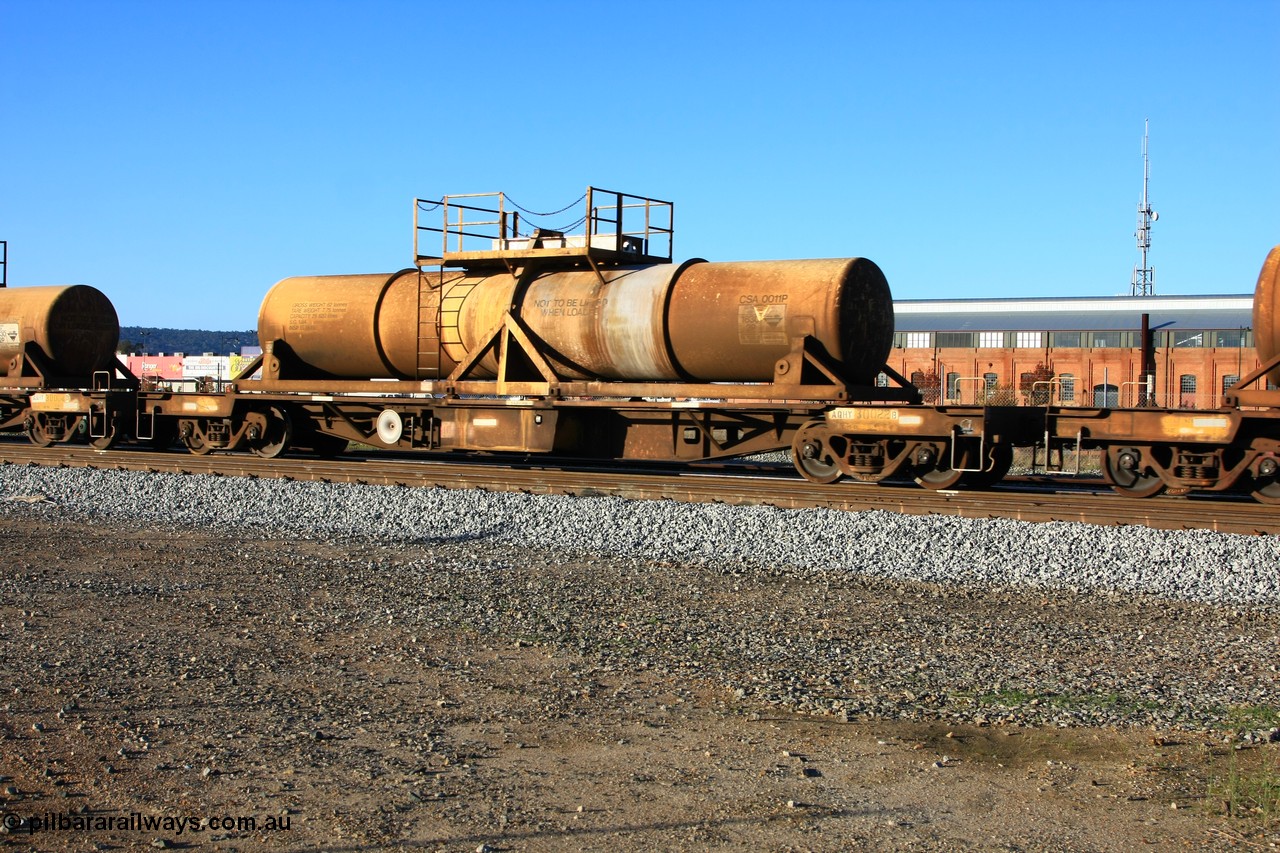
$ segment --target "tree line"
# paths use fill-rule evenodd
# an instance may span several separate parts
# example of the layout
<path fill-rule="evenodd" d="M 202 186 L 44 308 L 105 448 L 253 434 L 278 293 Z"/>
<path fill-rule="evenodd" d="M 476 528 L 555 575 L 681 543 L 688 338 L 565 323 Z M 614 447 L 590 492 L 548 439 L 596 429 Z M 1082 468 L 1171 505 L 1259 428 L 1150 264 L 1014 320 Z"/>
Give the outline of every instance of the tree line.
<path fill-rule="evenodd" d="M 130 326 L 121 328 L 121 337 L 117 351 L 122 354 L 137 353 L 157 354 L 182 353 L 188 355 L 207 353 L 223 355 L 230 353 L 239 353 L 243 346 L 258 346 L 257 330 L 233 331 L 212 331 Z"/>

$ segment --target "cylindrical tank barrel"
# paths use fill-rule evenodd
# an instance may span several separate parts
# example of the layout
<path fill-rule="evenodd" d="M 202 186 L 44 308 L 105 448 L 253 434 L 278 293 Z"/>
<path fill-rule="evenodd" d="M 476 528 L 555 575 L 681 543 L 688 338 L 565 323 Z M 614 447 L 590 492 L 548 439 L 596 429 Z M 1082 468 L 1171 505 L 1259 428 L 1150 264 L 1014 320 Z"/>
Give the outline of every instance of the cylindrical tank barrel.
<path fill-rule="evenodd" d="M 388 274 L 309 276 L 287 278 L 274 285 L 260 307 L 258 330 L 263 347 L 271 340 L 284 340 L 298 358 L 314 369 L 341 378 L 413 378 L 417 371 L 419 311 L 419 271 L 414 269 Z M 433 309 L 426 322 L 435 323 Z"/>
<path fill-rule="evenodd" d="M 1280 353 L 1280 245 L 1276 245 L 1269 253 L 1261 269 L 1255 291 L 1253 309 L 1253 328 L 1256 350 L 1261 361 L 1265 362 Z M 1280 367 L 1267 374 L 1272 382 L 1280 383 Z"/>
<path fill-rule="evenodd" d="M 119 340 L 120 329 L 117 314 L 110 300 L 96 288 L 82 285 L 0 288 L 0 355 L 6 363 L 22 352 L 28 341 L 36 344 L 59 376 L 87 376 L 95 370 L 110 368 Z"/>
<path fill-rule="evenodd" d="M 700 264 L 689 268 L 677 282 L 668 312 L 669 334 L 676 361 L 689 376 L 705 381 L 747 381 L 772 379 L 776 361 L 790 351 L 793 337 L 811 333 L 842 366 L 848 378 L 869 384 L 883 367 L 892 345 L 894 316 L 891 293 L 885 277 L 875 262 L 862 258 Z"/>
<path fill-rule="evenodd" d="M 773 378 L 775 362 L 789 352 L 796 336 L 812 335 L 843 365 L 850 380 L 869 383 L 883 365 L 891 345 L 893 325 L 892 300 L 884 276 L 873 262 L 861 259 L 729 263 L 702 262 L 545 273 L 521 285 L 508 273 L 424 275 L 412 270 L 394 274 L 285 278 L 268 293 L 258 317 L 261 341 L 283 340 L 306 365 L 334 376 L 350 378 L 439 378 L 482 347 L 508 311 L 518 315 L 559 377 L 637 381 L 767 381 Z M 489 351 L 470 371 L 472 379 L 496 376 L 498 355 Z"/>
<path fill-rule="evenodd" d="M 441 333 L 450 362 L 460 362 L 465 354 L 485 344 L 483 337 L 518 298 L 518 315 L 541 342 L 559 376 L 571 379 L 599 379 L 644 381 L 679 381 L 683 376 L 673 358 L 668 340 L 666 317 L 673 288 L 690 262 L 684 265 L 662 265 L 548 273 L 533 280 L 519 298 L 515 293 L 515 281 L 508 276 L 472 279 L 446 290 L 441 309 Z M 496 376 L 497 358 L 491 353 L 478 364 L 477 376 Z M 465 291 L 465 300 L 459 301 L 453 294 Z"/>

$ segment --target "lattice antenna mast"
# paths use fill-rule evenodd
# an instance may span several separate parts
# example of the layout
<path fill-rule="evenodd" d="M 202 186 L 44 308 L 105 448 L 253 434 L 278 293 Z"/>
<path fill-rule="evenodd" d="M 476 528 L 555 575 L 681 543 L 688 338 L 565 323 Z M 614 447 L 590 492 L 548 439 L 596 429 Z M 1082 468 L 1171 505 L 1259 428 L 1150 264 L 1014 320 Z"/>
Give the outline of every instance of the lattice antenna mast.
<path fill-rule="evenodd" d="M 1151 296 L 1155 294 L 1155 272 L 1148 262 L 1148 255 L 1151 243 L 1150 236 L 1151 224 L 1158 220 L 1158 214 L 1151 207 L 1149 197 L 1149 185 L 1150 171 L 1148 139 L 1149 135 L 1149 119 L 1144 124 L 1144 134 L 1142 147 L 1144 170 L 1142 196 L 1138 209 L 1138 222 L 1135 234 L 1137 245 L 1141 253 L 1141 267 L 1135 266 L 1131 283 L 1131 295 L 1140 296 Z"/>

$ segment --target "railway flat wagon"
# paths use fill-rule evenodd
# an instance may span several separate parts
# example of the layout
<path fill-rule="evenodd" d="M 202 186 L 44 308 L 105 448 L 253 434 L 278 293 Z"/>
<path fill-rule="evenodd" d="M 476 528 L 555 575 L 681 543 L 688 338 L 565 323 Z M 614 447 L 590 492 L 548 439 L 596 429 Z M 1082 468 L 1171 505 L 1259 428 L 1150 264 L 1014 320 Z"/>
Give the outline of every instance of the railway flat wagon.
<path fill-rule="evenodd" d="M 922 405 L 920 391 L 886 365 L 894 333 L 892 296 L 881 268 L 866 258 L 727 262 L 673 261 L 673 205 L 668 201 L 588 187 L 577 223 L 565 229 L 533 227 L 503 193 L 414 201 L 414 266 L 396 272 L 286 278 L 268 290 L 259 311 L 260 356 L 240 365 L 236 375 L 193 391 L 140 381 L 114 354 L 120 328 L 109 299 L 87 287 L 0 289 L 0 429 L 22 430 L 38 445 L 84 439 L 103 450 L 124 438 L 164 448 L 179 443 L 195 454 L 243 449 L 268 458 L 288 452 L 334 455 L 354 441 L 373 448 L 448 453 L 550 454 L 598 460 L 689 462 L 787 450 L 800 474 L 812 482 L 912 480 L 930 489 L 991 486 L 1006 476 L 1018 447 L 1051 456 L 1067 449 L 1097 450 L 1112 488 L 1130 496 L 1244 489 L 1260 501 L 1280 504 L 1280 391 L 1250 387 L 1265 378 L 1280 379 L 1280 246 L 1266 258 L 1254 297 L 1254 331 L 1264 364 L 1232 389 L 1223 408 L 1205 411 L 1041 405 Z"/>

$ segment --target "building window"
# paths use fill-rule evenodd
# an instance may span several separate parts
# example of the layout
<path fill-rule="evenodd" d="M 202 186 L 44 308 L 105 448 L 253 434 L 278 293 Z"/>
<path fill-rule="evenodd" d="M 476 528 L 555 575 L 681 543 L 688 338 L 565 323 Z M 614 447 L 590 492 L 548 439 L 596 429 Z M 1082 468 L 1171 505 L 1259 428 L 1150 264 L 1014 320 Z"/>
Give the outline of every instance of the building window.
<path fill-rule="evenodd" d="M 1119 406 L 1119 391 L 1118 386 L 1111 384 L 1099 384 L 1094 386 L 1094 406 L 1099 407 L 1108 407 L 1113 408 Z"/>
<path fill-rule="evenodd" d="M 1239 380 L 1239 375 L 1231 374 L 1227 374 L 1222 377 L 1222 391 L 1224 394 L 1232 388 Z"/>
<path fill-rule="evenodd" d="M 1225 331 L 1217 331 L 1213 333 L 1214 347 L 1235 348 L 1244 346 L 1244 330 L 1229 330 Z"/>
<path fill-rule="evenodd" d="M 1194 408 L 1196 400 L 1197 380 L 1196 375 L 1184 374 L 1179 377 L 1179 407 L 1184 408 Z"/>
<path fill-rule="evenodd" d="M 875 383 L 876 387 L 888 387 L 889 383 L 889 379 L 886 373 L 881 372 L 876 376 Z"/>
<path fill-rule="evenodd" d="M 1179 348 L 1204 347 L 1204 333 L 1200 331 L 1182 331 L 1173 333 L 1173 346 Z"/>
<path fill-rule="evenodd" d="M 1039 348 L 1042 346 L 1043 332 L 1020 331 L 1016 333 L 1015 342 L 1015 346 L 1019 348 Z"/>
<path fill-rule="evenodd" d="M 932 344 L 930 339 L 932 335 L 928 332 L 907 332 L 905 336 L 905 346 L 908 348 L 930 348 Z"/>
<path fill-rule="evenodd" d="M 958 382 L 960 377 L 959 373 L 949 371 L 946 375 L 946 395 L 948 399 L 957 399 L 959 395 L 958 390 Z"/>
<path fill-rule="evenodd" d="M 961 348 L 968 349 L 974 347 L 974 337 L 972 332 L 940 332 L 936 334 L 936 343 L 939 348 Z"/>
<path fill-rule="evenodd" d="M 1075 398 L 1075 377 L 1071 374 L 1065 373 L 1060 375 L 1060 400 L 1063 402 L 1073 402 Z"/>
<path fill-rule="evenodd" d="M 1055 348 L 1077 348 L 1081 346 L 1081 332 L 1054 332 L 1050 334 L 1051 346 Z"/>
<path fill-rule="evenodd" d="M 910 379 L 911 384 L 921 392 L 922 402 L 929 404 L 937 404 L 940 392 L 940 379 L 937 374 L 931 371 L 927 373 L 921 370 L 912 372 Z"/>
<path fill-rule="evenodd" d="M 1127 346 L 1127 333 L 1119 331 L 1107 331 L 1103 332 L 1093 332 L 1091 336 L 1092 340 L 1092 346 L 1096 348 L 1117 348 Z"/>
<path fill-rule="evenodd" d="M 1002 405 L 1009 404 L 1007 400 L 1002 399 L 1004 396 L 998 388 L 999 378 L 997 373 L 991 372 L 987 372 L 982 375 L 983 383 L 983 392 L 980 399 L 974 402 L 983 403 L 987 405 Z"/>
<path fill-rule="evenodd" d="M 1004 345 L 1004 334 L 1001 332 L 978 332 L 979 339 L 978 344 L 978 348 L 1002 348 Z"/>

